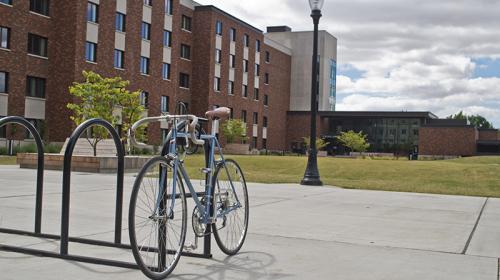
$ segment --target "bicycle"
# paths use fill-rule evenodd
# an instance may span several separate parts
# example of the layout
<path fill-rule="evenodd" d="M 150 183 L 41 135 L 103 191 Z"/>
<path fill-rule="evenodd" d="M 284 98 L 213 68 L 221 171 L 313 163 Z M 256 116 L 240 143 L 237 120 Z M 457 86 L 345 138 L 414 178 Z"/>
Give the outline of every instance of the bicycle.
<path fill-rule="evenodd" d="M 135 140 L 135 131 L 140 125 L 155 121 L 167 121 L 171 129 L 163 148 L 169 152 L 164 156 L 158 156 L 151 159 L 142 167 L 135 180 L 131 196 L 129 211 L 129 234 L 133 255 L 142 272 L 151 279 L 164 279 L 173 271 L 179 260 L 183 249 L 195 249 L 197 245 L 185 246 L 187 226 L 187 212 L 185 184 L 190 193 L 195 205 L 192 215 L 192 226 L 196 239 L 212 232 L 219 247 L 225 254 L 234 255 L 240 250 L 245 240 L 248 227 L 249 211 L 247 186 L 240 166 L 233 160 L 224 158 L 216 135 L 220 118 L 229 116 L 229 108 L 222 107 L 205 113 L 212 121 L 211 134 L 196 134 L 198 119 L 195 115 L 168 115 L 144 118 L 135 123 L 129 131 L 130 144 L 138 147 L 146 145 Z M 201 170 L 205 175 L 205 191 L 199 197 L 193 186 L 184 166 L 184 160 L 179 153 L 177 146 L 180 138 L 186 146 L 184 151 L 189 150 L 189 145 L 203 145 L 209 149 L 207 166 Z M 215 148 L 218 148 L 220 159 L 215 159 Z M 179 122 L 184 122 L 184 126 L 179 126 Z"/>

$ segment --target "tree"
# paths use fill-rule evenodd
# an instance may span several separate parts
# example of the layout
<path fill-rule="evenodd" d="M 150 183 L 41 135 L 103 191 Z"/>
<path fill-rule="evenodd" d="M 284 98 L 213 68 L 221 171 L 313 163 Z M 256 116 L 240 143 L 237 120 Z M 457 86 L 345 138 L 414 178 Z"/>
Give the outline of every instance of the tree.
<path fill-rule="evenodd" d="M 363 132 L 361 131 L 357 133 L 351 130 L 347 132 L 341 132 L 340 136 L 337 136 L 337 139 L 345 146 L 351 149 L 352 151 L 357 152 L 365 152 L 370 146 L 366 139 L 367 135 L 363 134 Z"/>
<path fill-rule="evenodd" d="M 321 150 L 322 149 L 328 145 L 326 141 L 320 138 L 317 138 L 316 141 L 316 146 L 317 150 Z M 303 137 L 304 142 L 307 148 L 309 148 L 310 144 L 310 137 Z"/>
<path fill-rule="evenodd" d="M 476 115 L 466 115 L 461 111 L 455 115 L 451 115 L 446 118 L 449 119 L 453 119 L 466 120 L 468 124 L 472 125 L 477 128 L 482 128 L 489 129 L 493 128 L 493 124 L 490 122 L 484 117 L 478 114 Z"/>
<path fill-rule="evenodd" d="M 122 131 L 121 135 L 126 135 L 125 131 L 136 121 L 141 117 L 145 107 L 140 105 L 140 91 L 131 92 L 125 88 L 129 85 L 129 82 L 120 77 L 108 78 L 104 78 L 97 73 L 82 71 L 85 81 L 80 83 L 75 82 L 69 89 L 71 95 L 77 98 L 77 102 L 67 104 L 67 107 L 73 111 L 73 116 L 70 117 L 73 122 L 78 125 L 87 120 L 93 118 L 98 118 L 106 120 L 115 126 L 120 119 L 122 120 Z M 104 127 L 97 126 L 88 129 L 86 137 L 93 149 L 94 157 L 97 153 L 97 144 L 108 136 L 108 132 Z"/>
<path fill-rule="evenodd" d="M 246 124 L 240 119 L 227 119 L 222 126 L 223 132 L 226 139 L 227 143 L 234 143 L 238 140 L 242 140 L 246 139 Z"/>

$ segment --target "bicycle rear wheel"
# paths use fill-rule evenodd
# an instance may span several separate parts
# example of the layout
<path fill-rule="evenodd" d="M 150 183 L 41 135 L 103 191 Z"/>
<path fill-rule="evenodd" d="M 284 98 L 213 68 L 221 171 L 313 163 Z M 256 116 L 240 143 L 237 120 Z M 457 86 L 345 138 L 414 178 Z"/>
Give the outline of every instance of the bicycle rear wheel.
<path fill-rule="evenodd" d="M 221 216 L 217 218 L 217 222 L 211 225 L 215 239 L 220 249 L 225 253 L 229 255 L 234 255 L 240 250 L 245 240 L 248 227 L 249 214 L 248 195 L 246 183 L 240 167 L 234 160 L 227 159 L 224 164 L 218 165 L 215 172 L 212 185 L 214 190 L 214 213 Z"/>
<path fill-rule="evenodd" d="M 166 277 L 172 272 L 179 260 L 185 241 L 187 225 L 187 209 L 184 189 L 179 174 L 175 176 L 169 162 L 166 158 L 159 156 L 149 160 L 140 171 L 135 181 L 131 197 L 129 212 L 129 234 L 133 255 L 138 265 L 145 275 L 152 279 L 162 279 Z M 178 181 L 174 191 L 173 184 L 174 179 Z"/>

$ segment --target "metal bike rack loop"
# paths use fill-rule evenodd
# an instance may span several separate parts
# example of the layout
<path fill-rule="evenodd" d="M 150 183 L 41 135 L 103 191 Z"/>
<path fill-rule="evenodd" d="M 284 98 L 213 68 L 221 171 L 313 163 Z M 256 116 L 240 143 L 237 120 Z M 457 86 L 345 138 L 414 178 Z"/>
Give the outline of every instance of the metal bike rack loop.
<path fill-rule="evenodd" d="M 33 136 L 37 147 L 37 153 L 38 157 L 37 166 L 36 197 L 35 216 L 35 220 L 34 233 L 41 233 L 42 208 L 43 188 L 44 159 L 43 144 L 40 135 L 34 126 L 28 121 L 25 118 L 17 116 L 8 116 L 0 119 L 0 127 L 9 124 L 17 124 L 21 125 L 27 129 Z M 0 232 L 4 232 L 3 229 L 0 228 Z"/>

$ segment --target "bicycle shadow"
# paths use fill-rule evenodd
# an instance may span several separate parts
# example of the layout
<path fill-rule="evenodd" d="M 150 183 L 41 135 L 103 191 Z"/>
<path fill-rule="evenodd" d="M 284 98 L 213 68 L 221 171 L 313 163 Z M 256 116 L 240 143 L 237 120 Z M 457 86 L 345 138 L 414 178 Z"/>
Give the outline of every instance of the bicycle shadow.
<path fill-rule="evenodd" d="M 239 279 L 246 279 L 250 280 L 259 279 L 279 279 L 288 277 L 292 274 L 286 274 L 267 269 L 276 262 L 276 258 L 272 255 L 268 253 L 255 251 L 250 251 L 246 252 L 241 252 L 234 256 L 228 256 L 221 260 L 215 259 L 211 259 L 211 264 L 196 262 L 190 258 L 188 264 L 199 266 L 207 272 L 199 274 L 190 273 L 184 274 L 175 274 L 175 269 L 171 276 L 169 276 L 170 279 L 187 280 L 204 280 L 227 279 L 235 279 L 235 275 Z"/>

